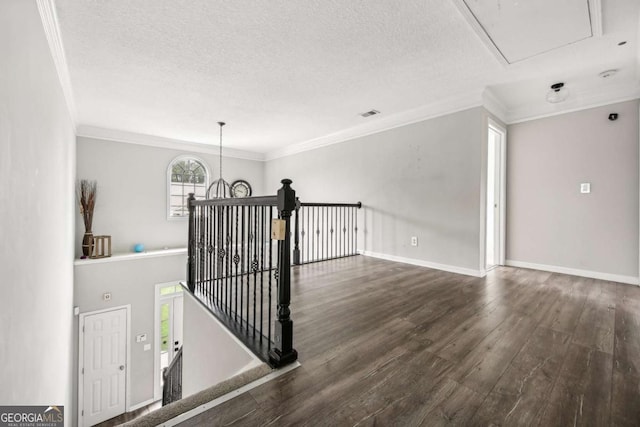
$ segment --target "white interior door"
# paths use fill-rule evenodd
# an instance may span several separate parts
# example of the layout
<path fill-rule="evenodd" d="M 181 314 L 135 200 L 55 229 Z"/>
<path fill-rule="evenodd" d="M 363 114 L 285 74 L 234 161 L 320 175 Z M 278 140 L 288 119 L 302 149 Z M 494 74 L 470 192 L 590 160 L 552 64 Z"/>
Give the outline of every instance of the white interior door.
<path fill-rule="evenodd" d="M 81 369 L 83 391 L 81 414 L 82 420 L 81 424 L 90 426 L 112 418 L 125 412 L 126 404 L 126 380 L 127 310 L 123 308 L 84 316 L 82 324 L 83 346 L 82 364 Z"/>
<path fill-rule="evenodd" d="M 486 258 L 485 267 L 487 272 L 496 266 L 503 264 L 504 244 L 504 194 L 503 194 L 505 174 L 505 161 L 504 157 L 505 153 L 505 131 L 491 124 L 488 129 L 487 164 L 486 215 L 486 241 L 485 254 Z"/>

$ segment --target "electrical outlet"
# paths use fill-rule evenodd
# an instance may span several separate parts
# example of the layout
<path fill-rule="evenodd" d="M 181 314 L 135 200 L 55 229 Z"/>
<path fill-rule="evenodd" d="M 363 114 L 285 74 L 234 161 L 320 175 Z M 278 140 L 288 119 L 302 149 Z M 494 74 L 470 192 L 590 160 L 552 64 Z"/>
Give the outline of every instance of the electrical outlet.
<path fill-rule="evenodd" d="M 418 237 L 416 236 L 412 236 L 411 239 L 411 246 L 416 246 L 417 248 L 418 244 Z"/>

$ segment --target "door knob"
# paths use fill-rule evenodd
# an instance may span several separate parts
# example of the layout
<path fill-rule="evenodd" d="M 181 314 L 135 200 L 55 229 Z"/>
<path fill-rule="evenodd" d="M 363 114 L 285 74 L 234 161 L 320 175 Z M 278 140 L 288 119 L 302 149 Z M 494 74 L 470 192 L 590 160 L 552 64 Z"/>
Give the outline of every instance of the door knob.
<path fill-rule="evenodd" d="M 124 365 L 120 365 L 119 369 L 122 371 L 124 370 L 125 366 Z"/>

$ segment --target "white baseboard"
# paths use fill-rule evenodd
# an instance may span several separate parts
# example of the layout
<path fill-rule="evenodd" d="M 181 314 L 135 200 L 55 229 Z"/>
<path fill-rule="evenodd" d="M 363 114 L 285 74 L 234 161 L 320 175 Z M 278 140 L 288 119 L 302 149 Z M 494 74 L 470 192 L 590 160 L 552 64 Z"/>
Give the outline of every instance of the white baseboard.
<path fill-rule="evenodd" d="M 564 267 L 558 266 L 539 264 L 513 260 L 506 260 L 506 265 L 508 266 L 531 269 L 546 271 L 564 274 L 585 277 L 634 285 L 640 285 L 640 279 L 637 277 L 612 274 Z"/>
<path fill-rule="evenodd" d="M 456 266 L 436 263 L 423 260 L 410 258 L 367 251 L 358 250 L 363 255 L 381 259 L 424 267 L 445 271 L 453 273 L 476 277 L 484 277 L 483 272 L 479 270 L 475 270 Z"/>
<path fill-rule="evenodd" d="M 131 412 L 136 410 L 147 406 L 157 401 L 155 398 L 152 398 L 148 400 L 131 406 L 127 411 L 127 412 Z"/>

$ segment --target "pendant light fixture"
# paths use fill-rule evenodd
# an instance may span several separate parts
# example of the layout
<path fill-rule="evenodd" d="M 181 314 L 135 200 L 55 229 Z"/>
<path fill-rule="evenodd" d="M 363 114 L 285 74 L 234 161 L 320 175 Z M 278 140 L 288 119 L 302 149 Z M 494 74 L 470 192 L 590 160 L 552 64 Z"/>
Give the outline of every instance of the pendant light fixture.
<path fill-rule="evenodd" d="M 222 127 L 227 123 L 223 122 L 218 122 L 220 129 L 219 152 L 219 179 L 212 182 L 208 188 L 206 194 L 206 199 L 210 199 L 231 198 L 231 193 L 230 184 L 222 178 Z"/>

